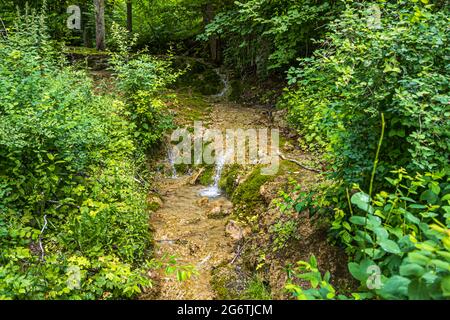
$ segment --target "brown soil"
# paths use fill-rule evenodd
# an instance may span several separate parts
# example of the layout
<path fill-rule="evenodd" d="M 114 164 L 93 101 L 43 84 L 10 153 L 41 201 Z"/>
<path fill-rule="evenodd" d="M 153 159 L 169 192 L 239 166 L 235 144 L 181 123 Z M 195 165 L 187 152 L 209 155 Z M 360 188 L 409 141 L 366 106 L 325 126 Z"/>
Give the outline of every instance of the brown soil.
<path fill-rule="evenodd" d="M 226 218 L 216 219 L 207 218 L 208 211 L 218 203 L 227 202 L 224 198 L 215 199 L 205 204 L 201 203 L 199 193 L 201 186 L 193 186 L 188 183 L 188 176 L 176 179 L 167 179 L 162 182 L 161 193 L 163 197 L 163 206 L 152 217 L 150 222 L 153 229 L 156 246 L 156 256 L 160 258 L 168 254 L 175 256 L 179 264 L 194 266 L 199 274 L 182 283 L 173 276 L 166 275 L 163 271 L 160 275 L 159 292 L 158 299 L 212 299 L 216 297 L 210 285 L 210 272 L 213 267 L 231 260 L 233 256 L 233 248 L 231 239 L 226 236 L 225 232 Z"/>
<path fill-rule="evenodd" d="M 236 216 L 211 219 L 207 214 L 219 203 L 231 204 L 226 198 L 211 200 L 207 203 L 198 195 L 203 186 L 190 185 L 188 175 L 175 179 L 162 178 L 158 190 L 161 195 L 163 204 L 151 217 L 150 225 L 154 232 L 156 258 L 172 255 L 176 257 L 180 265 L 187 265 L 195 267 L 199 274 L 184 282 L 177 281 L 175 275 L 168 275 L 162 270 L 157 276 L 157 292 L 151 295 L 156 299 L 209 299 L 224 298 L 224 292 L 218 292 L 217 286 L 227 286 L 225 298 L 239 298 L 247 282 L 255 271 L 262 253 L 266 253 L 264 264 L 257 273 L 272 291 L 272 299 L 284 299 L 288 298 L 284 289 L 286 278 L 285 266 L 300 260 L 308 260 L 313 253 L 317 258 L 322 271 L 331 271 L 333 281 L 339 288 L 347 286 L 348 278 L 345 253 L 327 243 L 326 229 L 315 224 L 303 212 L 298 218 L 302 220 L 297 231 L 301 236 L 282 250 L 271 252 L 273 239 L 269 232 L 270 227 L 280 218 L 280 211 L 271 201 L 278 198 L 278 191 L 283 188 L 290 192 L 288 180 L 296 180 L 307 191 L 322 180 L 318 174 L 292 164 L 294 168 L 261 187 L 260 193 L 266 203 L 255 212 L 256 221 L 251 225 L 243 226 L 247 231 L 244 239 L 237 240 L 226 233 L 227 223 Z M 204 122 L 204 126 L 217 129 L 275 127 L 271 110 L 259 107 L 250 107 L 237 104 L 209 102 L 203 98 L 202 104 L 196 104 L 195 99 L 183 98 L 175 102 L 168 102 L 168 106 L 177 116 L 176 123 L 183 126 L 193 126 L 193 120 L 200 120 Z M 316 158 L 293 147 L 295 142 L 290 141 L 279 147 L 287 157 L 302 162 L 308 167 L 321 168 Z M 234 288 L 237 294 L 228 295 Z M 192 118 L 193 113 L 198 119 Z M 252 170 L 248 167 L 247 173 Z"/>

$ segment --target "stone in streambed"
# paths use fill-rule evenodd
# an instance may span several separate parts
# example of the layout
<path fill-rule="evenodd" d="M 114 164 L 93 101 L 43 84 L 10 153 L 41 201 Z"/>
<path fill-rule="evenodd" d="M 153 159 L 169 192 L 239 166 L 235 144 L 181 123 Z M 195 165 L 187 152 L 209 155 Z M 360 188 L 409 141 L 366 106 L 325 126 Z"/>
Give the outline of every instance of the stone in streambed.
<path fill-rule="evenodd" d="M 207 214 L 208 219 L 220 219 L 231 214 L 232 212 L 233 205 L 231 203 L 224 201 L 219 201 L 212 203 L 212 204 L 211 208 Z"/>
<path fill-rule="evenodd" d="M 227 235 L 228 235 L 235 240 L 239 240 L 243 238 L 244 236 L 244 232 L 243 228 L 238 225 L 236 221 L 232 220 L 230 220 L 227 225 L 225 230 Z"/>
<path fill-rule="evenodd" d="M 208 205 L 209 201 L 209 198 L 207 197 L 203 197 L 198 200 L 196 202 L 198 206 L 203 207 L 207 205 Z"/>

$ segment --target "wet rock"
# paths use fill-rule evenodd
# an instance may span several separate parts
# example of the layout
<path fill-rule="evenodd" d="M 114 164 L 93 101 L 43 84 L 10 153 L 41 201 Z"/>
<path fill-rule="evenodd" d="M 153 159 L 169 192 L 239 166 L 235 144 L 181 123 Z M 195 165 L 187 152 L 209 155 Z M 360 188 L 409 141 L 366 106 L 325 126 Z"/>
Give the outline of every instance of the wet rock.
<path fill-rule="evenodd" d="M 148 199 L 148 202 L 150 210 L 155 211 L 162 207 L 163 206 L 163 202 L 159 196 L 155 195 L 149 195 L 147 201 Z"/>
<path fill-rule="evenodd" d="M 207 197 L 203 197 L 200 199 L 196 201 L 198 202 L 196 202 L 198 206 L 202 207 L 206 206 L 209 202 L 209 198 Z"/>
<path fill-rule="evenodd" d="M 212 207 L 207 214 L 208 219 L 220 219 L 231 214 L 232 212 L 233 206 L 231 203 L 227 202 L 216 202 L 212 204 Z"/>
<path fill-rule="evenodd" d="M 243 238 L 244 234 L 244 232 L 243 228 L 238 225 L 236 221 L 232 220 L 230 220 L 226 227 L 226 234 L 228 235 L 235 240 L 239 240 Z"/>

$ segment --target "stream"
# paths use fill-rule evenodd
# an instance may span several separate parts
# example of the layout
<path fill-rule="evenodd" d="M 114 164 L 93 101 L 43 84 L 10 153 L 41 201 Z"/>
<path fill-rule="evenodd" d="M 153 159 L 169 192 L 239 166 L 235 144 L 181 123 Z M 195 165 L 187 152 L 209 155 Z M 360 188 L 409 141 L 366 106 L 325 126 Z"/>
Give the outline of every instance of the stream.
<path fill-rule="evenodd" d="M 232 262 L 236 255 L 235 248 L 235 240 L 228 230 L 229 215 L 232 210 L 232 204 L 222 193 L 219 187 L 219 182 L 226 160 L 226 156 L 220 157 L 216 164 L 214 179 L 213 183 L 208 187 L 192 184 L 192 175 L 181 175 L 177 173 L 173 165 L 173 156 L 169 149 L 167 161 L 171 164 L 171 173 L 160 182 L 159 191 L 162 197 L 163 206 L 151 216 L 150 223 L 155 241 L 155 256 L 161 258 L 168 255 L 175 256 L 180 265 L 187 265 L 195 267 L 198 273 L 188 280 L 181 282 L 172 275 L 168 275 L 161 271 L 159 275 L 159 293 L 157 299 L 177 300 L 182 299 L 213 299 L 217 297 L 210 283 L 212 270 L 218 265 Z M 249 107 L 223 102 L 210 102 L 214 100 L 205 97 L 212 107 L 208 115 L 210 127 L 222 130 L 229 128 L 257 128 L 267 124 L 267 119 L 263 109 L 256 107 Z"/>

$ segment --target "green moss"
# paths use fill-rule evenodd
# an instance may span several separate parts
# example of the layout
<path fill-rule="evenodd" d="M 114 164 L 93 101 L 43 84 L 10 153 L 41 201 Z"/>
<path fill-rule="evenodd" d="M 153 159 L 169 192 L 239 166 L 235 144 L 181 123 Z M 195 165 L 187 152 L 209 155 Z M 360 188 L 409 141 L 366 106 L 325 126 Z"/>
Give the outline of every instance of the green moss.
<path fill-rule="evenodd" d="M 210 283 L 213 290 L 216 292 L 218 299 L 223 300 L 236 300 L 240 298 L 244 289 L 243 280 L 239 278 L 238 272 L 231 266 L 227 263 L 225 263 L 212 270 L 211 279 Z"/>
<path fill-rule="evenodd" d="M 199 180 L 198 180 L 200 184 L 205 186 L 210 185 L 213 183 L 214 176 L 215 172 L 215 170 L 214 166 L 210 165 L 206 166 L 205 165 L 203 173 L 199 176 Z"/>
<path fill-rule="evenodd" d="M 152 202 L 148 204 L 148 208 L 149 210 L 154 212 L 158 210 L 160 207 L 159 203 L 155 202 Z"/>
<path fill-rule="evenodd" d="M 249 282 L 246 287 L 246 288 L 239 299 L 246 300 L 271 300 L 272 298 L 270 291 L 270 289 L 265 284 L 258 276 L 254 276 Z"/>
<path fill-rule="evenodd" d="M 241 169 L 241 168 L 242 167 L 237 164 L 233 164 L 233 165 L 226 167 L 223 172 L 219 183 L 219 187 L 227 194 L 227 196 L 231 198 L 233 193 L 235 190 L 237 186 L 236 184 L 236 180 L 238 176 Z"/>
<path fill-rule="evenodd" d="M 177 173 L 180 174 L 184 174 L 188 173 L 189 169 L 192 166 L 189 164 L 175 164 L 174 166 L 176 170 Z"/>
<path fill-rule="evenodd" d="M 232 101 L 239 101 L 242 95 L 244 90 L 243 85 L 240 80 L 234 80 L 230 81 L 230 87 L 229 100 Z"/>
<path fill-rule="evenodd" d="M 196 85 L 198 86 L 198 90 L 201 94 L 208 95 L 212 95 L 219 94 L 223 88 L 223 84 L 221 79 L 219 75 L 213 70 L 209 70 L 203 74 Z"/>
<path fill-rule="evenodd" d="M 179 93 L 175 96 L 179 106 L 177 111 L 179 115 L 184 119 L 190 121 L 204 120 L 207 115 L 212 109 L 211 105 L 201 96 L 197 94 L 187 94 Z"/>
<path fill-rule="evenodd" d="M 186 69 L 188 66 L 188 71 L 178 78 L 177 82 L 175 83 L 175 87 L 182 89 L 190 88 L 193 92 L 205 95 L 212 95 L 220 93 L 223 87 L 222 80 L 215 70 L 209 65 L 196 59 L 184 58 L 178 58 L 174 64 L 175 68 L 182 70 Z"/>
<path fill-rule="evenodd" d="M 87 56 L 102 55 L 109 55 L 109 53 L 105 51 L 99 51 L 94 48 L 80 47 L 65 47 L 64 49 L 64 53 L 69 54 L 83 55 Z"/>
<path fill-rule="evenodd" d="M 280 161 L 280 167 L 279 171 L 277 175 L 283 175 L 299 171 L 300 167 L 296 164 L 290 161 L 285 160 L 281 160 L 283 161 Z"/>
<path fill-rule="evenodd" d="M 263 200 L 260 194 L 260 187 L 267 182 L 273 180 L 274 176 L 261 174 L 261 167 L 256 167 L 258 168 L 254 169 L 244 182 L 238 186 L 232 196 L 232 202 L 236 204 L 240 204 L 261 203 Z"/>

